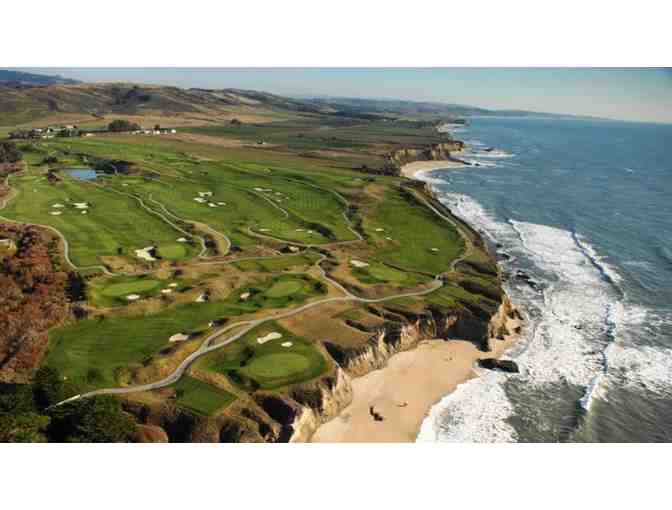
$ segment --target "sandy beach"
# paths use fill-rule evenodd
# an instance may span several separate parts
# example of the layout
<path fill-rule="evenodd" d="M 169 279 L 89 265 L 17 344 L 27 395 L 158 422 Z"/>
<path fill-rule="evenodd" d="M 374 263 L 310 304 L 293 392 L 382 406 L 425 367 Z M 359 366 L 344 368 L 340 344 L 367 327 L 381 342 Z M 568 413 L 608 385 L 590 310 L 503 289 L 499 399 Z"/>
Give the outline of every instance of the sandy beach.
<path fill-rule="evenodd" d="M 431 161 L 417 161 L 404 165 L 401 169 L 401 174 L 407 178 L 414 179 L 417 172 L 451 168 L 462 168 L 466 165 L 461 162 L 453 160 L 433 160 Z"/>
<path fill-rule="evenodd" d="M 313 436 L 312 442 L 415 442 L 422 423 L 432 406 L 454 390 L 460 384 L 475 376 L 474 366 L 478 359 L 498 357 L 517 340 L 517 335 L 511 334 L 503 340 L 491 340 L 493 351 L 486 353 L 480 351 L 468 341 L 435 339 L 423 341 L 417 348 L 394 355 L 385 367 L 353 380 L 352 384 L 354 392 L 353 402 L 335 419 L 321 426 Z M 508 319 L 507 328 L 512 332 L 521 322 L 515 319 Z M 372 410 L 384 419 L 377 421 L 372 415 Z"/>

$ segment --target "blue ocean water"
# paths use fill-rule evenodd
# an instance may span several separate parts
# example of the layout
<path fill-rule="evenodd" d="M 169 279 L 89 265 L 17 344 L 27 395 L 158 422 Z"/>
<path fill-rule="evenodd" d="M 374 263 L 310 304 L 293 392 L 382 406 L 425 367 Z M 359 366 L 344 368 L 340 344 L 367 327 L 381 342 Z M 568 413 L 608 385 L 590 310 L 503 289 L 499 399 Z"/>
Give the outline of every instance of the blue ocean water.
<path fill-rule="evenodd" d="M 602 121 L 513 118 L 473 118 L 467 127 L 456 129 L 452 136 L 469 144 L 462 158 L 478 166 L 429 172 L 423 177 L 435 187 L 446 205 L 485 234 L 498 251 L 508 276 L 506 288 L 527 319 L 521 341 L 506 355 L 520 364 L 520 375 L 509 375 L 477 369 L 481 377 L 464 384 L 434 407 L 422 427 L 418 441 L 562 441 L 639 442 L 672 440 L 672 215 L 672 125 Z"/>

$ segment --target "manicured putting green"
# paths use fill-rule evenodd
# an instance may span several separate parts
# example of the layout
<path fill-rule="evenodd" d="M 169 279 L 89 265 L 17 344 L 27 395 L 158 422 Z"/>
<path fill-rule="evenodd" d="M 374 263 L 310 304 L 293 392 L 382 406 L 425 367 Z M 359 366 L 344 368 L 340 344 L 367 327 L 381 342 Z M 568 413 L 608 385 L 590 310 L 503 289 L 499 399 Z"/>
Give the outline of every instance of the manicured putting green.
<path fill-rule="evenodd" d="M 304 282 L 299 280 L 283 280 L 275 282 L 265 293 L 268 297 L 274 298 L 278 298 L 288 296 L 296 293 L 302 290 L 304 286 Z"/>
<path fill-rule="evenodd" d="M 406 273 L 397 270 L 384 265 L 374 265 L 365 269 L 375 278 L 383 281 L 398 282 L 404 282 L 407 278 Z"/>
<path fill-rule="evenodd" d="M 290 377 L 308 370 L 311 366 L 311 360 L 301 354 L 285 353 L 272 353 L 254 359 L 246 368 L 246 372 L 253 378 L 281 378 Z"/>
<path fill-rule="evenodd" d="M 161 285 L 161 282 L 157 280 L 147 279 L 142 280 L 113 284 L 105 288 L 102 292 L 103 295 L 109 297 L 117 297 L 124 296 L 128 294 L 152 291 Z"/>

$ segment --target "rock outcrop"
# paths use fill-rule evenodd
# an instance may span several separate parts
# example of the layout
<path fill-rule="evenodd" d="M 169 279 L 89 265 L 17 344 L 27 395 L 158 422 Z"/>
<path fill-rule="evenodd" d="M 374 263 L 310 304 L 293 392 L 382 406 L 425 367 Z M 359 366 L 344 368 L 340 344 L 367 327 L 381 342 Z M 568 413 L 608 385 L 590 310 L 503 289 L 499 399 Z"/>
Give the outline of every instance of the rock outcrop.
<path fill-rule="evenodd" d="M 423 146 L 413 147 L 409 147 L 393 151 L 386 156 L 385 170 L 399 175 L 400 170 L 403 165 L 416 161 L 426 161 L 457 160 L 450 154 L 464 149 L 464 142 L 456 140 L 449 141 Z"/>

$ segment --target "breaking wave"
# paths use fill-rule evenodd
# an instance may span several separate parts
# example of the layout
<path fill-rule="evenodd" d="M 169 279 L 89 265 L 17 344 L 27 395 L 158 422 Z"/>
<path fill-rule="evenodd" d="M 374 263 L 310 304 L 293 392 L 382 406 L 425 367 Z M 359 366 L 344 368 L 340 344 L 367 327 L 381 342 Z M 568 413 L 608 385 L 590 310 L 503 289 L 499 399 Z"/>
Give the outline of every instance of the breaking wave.
<path fill-rule="evenodd" d="M 669 392 L 672 369 L 672 352 L 663 348 L 636 345 L 626 340 L 625 330 L 648 320 L 650 311 L 642 307 L 626 307 L 621 275 L 581 234 L 555 227 L 514 220 L 499 221 L 480 204 L 467 195 L 442 191 L 446 184 L 434 174 L 429 179 L 447 207 L 504 249 L 512 257 L 503 264 L 511 277 L 506 284 L 511 299 L 523 309 L 526 323 L 521 340 L 507 354 L 520 365 L 521 374 L 509 375 L 478 369 L 479 378 L 468 381 L 433 407 L 422 425 L 417 441 L 501 442 L 518 440 L 518 434 L 510 422 L 518 411 L 507 390 L 514 387 L 523 392 L 552 392 L 555 387 L 577 387 L 583 394 L 575 403 L 585 413 L 589 412 L 595 399 L 607 400 L 610 386 L 614 384 L 663 393 Z M 524 272 L 528 279 L 516 279 L 515 275 Z M 530 287 L 529 278 L 538 283 Z"/>

